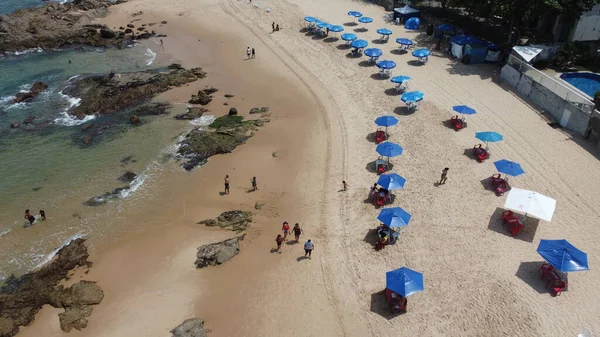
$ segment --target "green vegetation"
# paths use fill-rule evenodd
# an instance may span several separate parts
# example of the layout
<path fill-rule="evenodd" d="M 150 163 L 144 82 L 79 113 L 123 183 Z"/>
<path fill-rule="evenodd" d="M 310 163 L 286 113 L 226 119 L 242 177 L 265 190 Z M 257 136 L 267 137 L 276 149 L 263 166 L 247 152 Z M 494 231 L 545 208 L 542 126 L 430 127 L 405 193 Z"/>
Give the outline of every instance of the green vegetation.
<path fill-rule="evenodd" d="M 216 129 L 227 128 L 231 128 L 243 125 L 244 123 L 244 118 L 241 116 L 236 116 L 238 115 L 231 116 L 227 115 L 225 116 L 219 117 L 214 120 L 209 126 L 211 128 Z"/>

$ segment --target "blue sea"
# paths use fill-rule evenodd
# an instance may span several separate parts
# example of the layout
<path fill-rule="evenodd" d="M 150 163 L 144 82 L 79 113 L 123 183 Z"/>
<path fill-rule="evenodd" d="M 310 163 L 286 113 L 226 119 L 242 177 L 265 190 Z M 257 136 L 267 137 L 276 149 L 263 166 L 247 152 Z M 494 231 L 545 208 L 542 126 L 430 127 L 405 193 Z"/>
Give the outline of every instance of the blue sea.
<path fill-rule="evenodd" d="M 171 116 L 144 117 L 142 126 L 134 127 L 116 117 L 90 117 L 80 121 L 69 116 L 65 111 L 79 103 L 79 98 L 63 95 L 61 91 L 68 81 L 87 74 L 107 74 L 112 68 L 116 73 L 148 69 L 164 65 L 155 64 L 157 44 L 148 40 L 146 44 L 120 50 L 87 48 L 83 51 L 34 49 L 21 53 L 0 56 L 0 282 L 12 273 L 21 274 L 48 261 L 56 250 L 74 238 L 101 236 L 103 232 L 111 231 L 111 219 L 117 219 L 122 209 L 118 203 L 143 195 L 150 176 L 160 168 L 164 156 L 174 152 L 177 136 L 190 127 L 189 123 L 173 120 Z M 139 174 L 129 190 L 120 194 L 120 199 L 103 206 L 91 207 L 81 204 L 87 199 L 127 184 L 116 180 L 127 169 Z M 32 101 L 27 103 L 10 104 L 16 93 L 29 89 L 38 80 L 50 86 Z M 39 6 L 42 2 L 31 0 L 0 0 L 0 12 L 5 14 L 26 6 Z M 107 128 L 89 145 L 82 144 L 86 133 L 81 127 L 89 123 Z M 49 219 L 25 228 L 24 210 L 29 208 L 34 216 L 43 208 Z M 22 124 L 27 117 L 36 117 L 33 126 Z M 20 123 L 21 127 L 11 128 L 10 123 Z"/>

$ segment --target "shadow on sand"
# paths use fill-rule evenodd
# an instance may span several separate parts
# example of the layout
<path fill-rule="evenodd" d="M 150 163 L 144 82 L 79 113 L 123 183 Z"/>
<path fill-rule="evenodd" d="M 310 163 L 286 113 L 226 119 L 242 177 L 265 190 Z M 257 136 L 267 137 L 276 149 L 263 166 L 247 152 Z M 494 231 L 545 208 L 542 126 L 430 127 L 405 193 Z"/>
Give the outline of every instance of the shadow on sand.
<path fill-rule="evenodd" d="M 398 316 L 402 315 L 402 313 L 392 313 L 387 302 L 384 291 L 380 291 L 372 294 L 371 295 L 370 311 L 381 316 L 382 317 L 388 320 L 390 320 Z"/>
<path fill-rule="evenodd" d="M 519 267 L 515 275 L 517 277 L 527 284 L 536 291 L 540 294 L 550 293 L 546 286 L 545 280 L 540 279 L 539 269 L 542 263 L 537 261 L 531 261 L 529 262 L 522 262 Z"/>
<path fill-rule="evenodd" d="M 498 207 L 490 217 L 488 229 L 494 231 L 498 233 L 506 236 L 511 239 L 516 239 L 521 240 L 527 242 L 533 242 L 539 224 L 539 220 L 529 217 L 525 218 L 523 225 L 523 228 L 518 235 L 514 236 L 508 231 L 507 226 L 501 218 L 501 215 L 504 209 Z M 518 214 L 514 214 L 518 217 L 521 216 Z"/>

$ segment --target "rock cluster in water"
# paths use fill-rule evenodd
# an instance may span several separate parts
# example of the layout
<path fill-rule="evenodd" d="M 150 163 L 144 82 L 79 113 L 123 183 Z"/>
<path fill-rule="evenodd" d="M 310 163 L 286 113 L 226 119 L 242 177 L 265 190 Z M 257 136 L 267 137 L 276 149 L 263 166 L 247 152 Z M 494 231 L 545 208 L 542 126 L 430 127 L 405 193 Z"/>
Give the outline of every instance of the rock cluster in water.
<path fill-rule="evenodd" d="M 101 302 L 104 295 L 102 290 L 95 282 L 81 281 L 67 288 L 59 285 L 60 281 L 67 279 L 70 271 L 78 267 L 90 268 L 91 264 L 88 260 L 89 256 L 85 244 L 85 240 L 80 238 L 73 241 L 59 250 L 53 260 L 38 270 L 30 272 L 18 278 L 14 276 L 9 277 L 0 289 L 0 337 L 11 337 L 17 335 L 21 326 L 26 326 L 32 323 L 36 314 L 44 305 L 48 304 L 56 308 L 62 308 L 66 310 L 58 315 L 62 331 L 68 332 L 73 328 L 80 330 L 87 326 L 87 317 L 91 315 L 92 306 Z"/>
<path fill-rule="evenodd" d="M 0 53 L 20 51 L 40 47 L 45 49 L 54 48 L 60 48 L 78 45 L 85 45 L 103 47 L 121 47 L 133 43 L 133 39 L 142 39 L 152 37 L 155 33 L 146 31 L 140 34 L 134 34 L 132 30 L 129 35 L 123 31 L 117 32 L 113 31 L 107 26 L 93 23 L 94 19 L 108 14 L 108 9 L 112 4 L 126 2 L 121 0 L 114 2 L 107 0 L 75 0 L 62 4 L 52 2 L 39 7 L 25 8 L 6 15 L 0 15 Z"/>
<path fill-rule="evenodd" d="M 225 229 L 229 229 L 233 231 L 240 232 L 246 230 L 252 221 L 252 213 L 239 210 L 235 210 L 231 211 L 227 211 L 220 214 L 217 218 L 213 219 L 208 219 L 198 222 L 198 224 L 203 224 L 207 226 L 214 227 L 219 227 Z"/>
<path fill-rule="evenodd" d="M 12 100 L 12 104 L 27 102 L 31 100 L 44 91 L 48 88 L 48 85 L 42 82 L 37 82 L 32 85 L 32 87 L 26 92 L 20 92 L 16 94 L 14 99 Z"/>
<path fill-rule="evenodd" d="M 197 268 L 201 268 L 209 266 L 213 266 L 223 264 L 238 254 L 240 250 L 239 241 L 244 240 L 245 234 L 243 235 L 222 241 L 205 245 L 199 247 L 197 253 L 197 257 L 195 264 Z"/>

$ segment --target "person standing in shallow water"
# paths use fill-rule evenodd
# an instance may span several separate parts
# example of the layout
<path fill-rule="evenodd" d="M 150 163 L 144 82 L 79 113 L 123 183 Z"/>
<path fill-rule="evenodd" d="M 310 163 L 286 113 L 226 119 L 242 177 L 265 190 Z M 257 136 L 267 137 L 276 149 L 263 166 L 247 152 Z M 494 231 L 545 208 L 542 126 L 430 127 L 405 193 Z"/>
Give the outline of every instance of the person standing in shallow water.
<path fill-rule="evenodd" d="M 228 175 L 227 174 L 224 180 L 224 193 L 228 195 L 230 191 L 230 180 Z"/>
<path fill-rule="evenodd" d="M 34 221 L 35 223 L 35 218 L 34 216 L 30 214 L 30 210 L 28 209 L 25 210 L 24 218 L 29 221 L 30 225 L 33 225 Z"/>
<path fill-rule="evenodd" d="M 46 215 L 44 210 L 40 210 L 39 213 L 42 220 L 46 220 Z"/>

